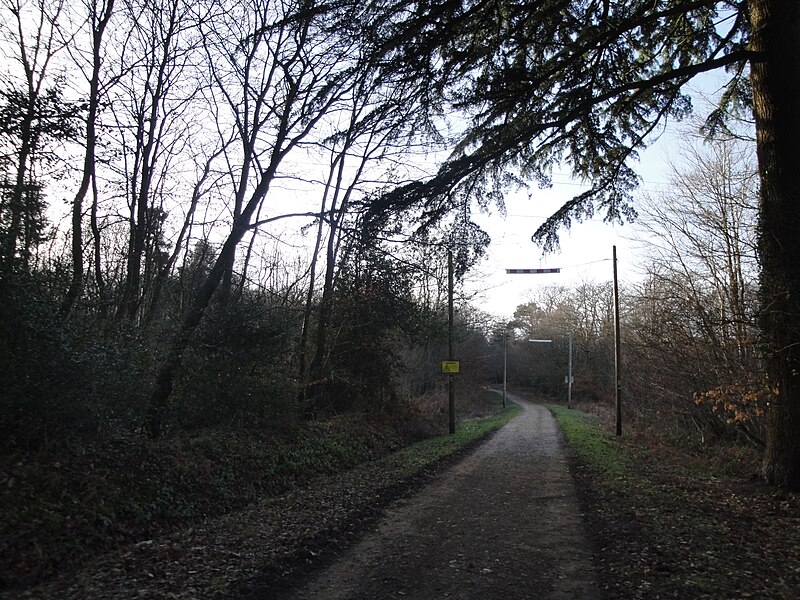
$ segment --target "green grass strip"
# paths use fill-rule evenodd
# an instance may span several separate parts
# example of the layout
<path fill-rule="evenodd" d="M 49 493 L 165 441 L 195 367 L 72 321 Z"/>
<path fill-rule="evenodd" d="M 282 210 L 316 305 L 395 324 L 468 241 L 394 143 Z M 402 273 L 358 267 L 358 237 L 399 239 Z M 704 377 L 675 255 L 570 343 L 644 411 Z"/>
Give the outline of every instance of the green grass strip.
<path fill-rule="evenodd" d="M 519 413 L 519 407 L 512 404 L 493 416 L 470 419 L 459 423 L 454 434 L 442 435 L 424 440 L 411 445 L 391 455 L 388 459 L 394 461 L 399 461 L 404 465 L 401 476 L 413 476 L 420 472 L 428 466 L 460 451 L 504 425 Z"/>
<path fill-rule="evenodd" d="M 629 469 L 629 461 L 614 436 L 600 428 L 595 417 L 586 413 L 554 404 L 545 405 L 555 417 L 568 443 L 577 453 L 584 463 L 600 473 L 613 478 L 625 476 Z"/>

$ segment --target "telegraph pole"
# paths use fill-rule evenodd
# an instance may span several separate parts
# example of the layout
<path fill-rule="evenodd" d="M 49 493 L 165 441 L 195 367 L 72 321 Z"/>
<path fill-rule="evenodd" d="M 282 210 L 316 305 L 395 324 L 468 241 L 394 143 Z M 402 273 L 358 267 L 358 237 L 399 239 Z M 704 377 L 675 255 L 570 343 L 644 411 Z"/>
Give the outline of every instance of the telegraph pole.
<path fill-rule="evenodd" d="M 448 357 L 450 361 L 454 360 L 454 332 L 454 309 L 453 305 L 454 285 L 453 259 L 452 250 L 448 248 Z M 449 424 L 449 433 L 454 434 L 456 430 L 455 413 L 455 394 L 453 373 L 448 373 L 448 402 Z"/>
<path fill-rule="evenodd" d="M 616 436 L 622 436 L 621 390 L 621 355 L 620 332 L 619 301 L 616 246 L 614 244 L 612 257 L 613 261 L 613 291 L 614 313 L 614 331 L 615 371 L 615 402 L 616 424 Z"/>
<path fill-rule="evenodd" d="M 573 377 L 573 335 L 570 331 L 568 338 L 568 387 L 567 408 L 571 408 L 572 389 Z"/>
<path fill-rule="evenodd" d="M 503 373 L 503 408 L 506 408 L 507 405 L 506 401 L 507 379 L 507 323 L 504 329 L 504 336 Z"/>

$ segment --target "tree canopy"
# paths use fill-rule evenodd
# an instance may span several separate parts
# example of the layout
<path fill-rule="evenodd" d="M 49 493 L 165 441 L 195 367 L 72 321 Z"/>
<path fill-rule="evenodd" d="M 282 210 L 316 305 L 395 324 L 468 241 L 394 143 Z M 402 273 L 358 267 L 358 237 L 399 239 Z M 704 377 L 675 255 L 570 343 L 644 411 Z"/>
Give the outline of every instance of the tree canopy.
<path fill-rule="evenodd" d="M 794 158 L 800 151 L 800 120 L 796 110 L 800 97 L 800 5 L 790 0 L 713 1 L 709 0 L 537 0 L 518 2 L 501 0 L 467 0 L 441 4 L 415 3 L 406 5 L 411 16 L 396 28 L 395 58 L 429 81 L 434 98 L 427 104 L 434 110 L 460 109 L 469 117 L 452 153 L 432 178 L 393 190 L 373 203 L 373 215 L 420 206 L 433 218 L 457 196 L 501 199 L 506 184 L 529 180 L 548 186 L 554 165 L 568 166 L 573 176 L 591 186 L 552 214 L 533 235 L 547 250 L 557 246 L 559 228 L 602 211 L 608 221 L 635 216 L 630 197 L 638 182 L 633 163 L 638 152 L 668 119 L 682 119 L 693 107 L 685 85 L 697 74 L 725 68 L 730 76 L 720 95 L 720 105 L 707 122 L 709 132 L 724 127 L 726 114 L 750 108 L 756 124 L 760 180 L 759 251 L 761 262 L 761 343 L 765 358 L 767 385 L 772 391 L 768 422 L 764 474 L 769 480 L 800 489 L 800 321 L 800 270 L 794 258 L 800 251 L 796 233 L 800 225 L 796 200 L 800 187 Z"/>
<path fill-rule="evenodd" d="M 151 386 L 136 386 L 150 397 L 147 429 L 155 436 L 173 407 L 169 395 L 184 384 L 185 358 L 213 363 L 219 354 L 202 351 L 227 313 L 250 296 L 259 234 L 277 221 L 299 218 L 317 233 L 307 278 L 300 267 L 271 293 L 288 305 L 299 284 L 306 288 L 296 360 L 288 352 L 283 368 L 297 373 L 297 390 L 333 382 L 333 346 L 345 338 L 359 349 L 363 330 L 347 331 L 334 323 L 370 313 L 348 304 L 348 295 L 373 300 L 375 311 L 406 313 L 413 327 L 415 312 L 376 296 L 385 293 L 400 301 L 421 277 L 438 286 L 440 265 L 430 249 L 454 248 L 459 273 L 469 268 L 489 240 L 470 218 L 476 206 L 503 205 L 503 193 L 515 186 L 550 186 L 552 171 L 565 169 L 589 187 L 550 216 L 533 237 L 546 248 L 557 247 L 559 229 L 598 214 L 611 221 L 634 218 L 637 155 L 668 123 L 693 111 L 687 82 L 706 71 L 726 72 L 727 78 L 704 129 L 714 134 L 739 110 L 755 116 L 759 168 L 760 352 L 770 403 L 767 419 L 765 475 L 772 481 L 800 488 L 800 250 L 799 171 L 794 163 L 800 151 L 800 5 L 794 0 L 393 0 L 188 1 L 6 0 L 0 7 L 7 19 L 0 28 L 4 55 L 0 170 L 0 281 L 22 315 L 29 277 L 42 282 L 49 298 L 60 296 L 62 325 L 80 318 L 144 335 L 161 331 L 141 373 L 158 374 Z M 70 251 L 43 245 L 45 194 L 68 186 L 73 184 Z M 397 252 L 397 244 L 413 240 L 420 256 L 405 287 L 390 275 L 416 255 Z M 367 376 L 338 354 L 349 385 Z M 425 159 L 443 149 L 449 154 L 422 177 Z M 82 144 L 81 182 L 69 165 Z M 17 322 L 21 341 L 31 328 L 21 316 Z M 8 354 L 27 364 L 26 355 L 10 344 Z M 279 270 L 275 265 L 261 270 L 273 284 Z M 316 256 L 324 254 L 324 276 L 317 277 Z M 59 159 L 53 174 L 42 172 L 51 157 Z M 284 187 L 290 186 L 298 202 L 289 207 Z M 83 75 L 61 88 L 69 71 Z M 398 331 L 380 330 L 387 340 Z"/>
<path fill-rule="evenodd" d="M 697 74 L 725 67 L 731 76 L 722 96 L 720 111 L 713 113 L 709 125 L 717 127 L 726 110 L 750 106 L 745 64 L 752 53 L 748 50 L 749 24 L 744 3 L 679 0 L 588 1 L 552 0 L 513 2 L 505 0 L 482 0 L 431 5 L 420 3 L 417 14 L 396 28 L 399 48 L 390 63 L 396 69 L 396 60 L 429 79 L 429 88 L 438 94 L 427 105 L 434 110 L 458 110 L 469 118 L 451 156 L 430 180 L 411 184 L 392 191 L 374 204 L 375 213 L 422 204 L 434 215 L 448 196 L 457 193 L 499 199 L 506 185 L 531 181 L 548 187 L 554 166 L 568 167 L 574 176 L 591 187 L 565 204 L 536 233 L 536 239 L 549 249 L 558 245 L 558 228 L 601 211 L 606 219 L 617 220 L 634 215 L 630 196 L 638 183 L 634 162 L 649 140 L 668 119 L 681 119 L 692 110 L 691 98 L 684 91 L 685 84 Z"/>

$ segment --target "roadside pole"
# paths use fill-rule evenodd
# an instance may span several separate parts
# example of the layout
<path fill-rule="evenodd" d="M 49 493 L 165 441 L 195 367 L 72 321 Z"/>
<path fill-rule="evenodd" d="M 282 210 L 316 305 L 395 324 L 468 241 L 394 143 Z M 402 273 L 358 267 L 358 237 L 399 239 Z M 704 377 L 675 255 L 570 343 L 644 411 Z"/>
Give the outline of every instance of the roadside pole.
<path fill-rule="evenodd" d="M 617 270 L 617 262 L 616 247 L 614 244 L 613 249 L 613 291 L 614 313 L 614 321 L 615 379 L 615 402 L 616 424 L 616 436 L 622 436 L 621 394 L 621 356 L 620 333 L 619 298 Z"/>
<path fill-rule="evenodd" d="M 568 336 L 568 385 L 567 408 L 571 408 L 572 389 L 573 377 L 573 359 L 573 335 L 571 331 Z"/>
<path fill-rule="evenodd" d="M 506 274 L 557 274 L 561 272 L 561 268 L 506 268 L 505 270 Z M 506 407 L 506 376 L 507 354 L 507 323 L 504 335 L 504 367 L 503 390 L 503 406 Z M 528 341 L 532 343 L 551 343 L 551 340 L 539 340 L 529 339 Z M 536 241 L 535 236 L 532 236 L 531 241 L 535 243 Z"/>
<path fill-rule="evenodd" d="M 454 353 L 454 309 L 453 305 L 454 285 L 453 260 L 452 250 L 448 249 L 448 360 L 454 361 Z M 448 402 L 449 424 L 449 433 L 454 434 L 456 430 L 455 411 L 455 394 L 453 374 L 449 372 L 448 377 Z"/>
<path fill-rule="evenodd" d="M 503 408 L 506 408 L 507 404 L 506 398 L 507 388 L 507 323 L 504 329 L 504 343 L 503 366 Z"/>

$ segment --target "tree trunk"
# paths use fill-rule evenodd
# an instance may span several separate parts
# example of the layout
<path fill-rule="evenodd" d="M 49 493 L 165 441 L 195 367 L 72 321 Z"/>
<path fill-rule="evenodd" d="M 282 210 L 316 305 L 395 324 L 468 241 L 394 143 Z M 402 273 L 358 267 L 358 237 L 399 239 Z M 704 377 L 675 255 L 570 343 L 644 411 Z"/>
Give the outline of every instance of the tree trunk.
<path fill-rule="evenodd" d="M 169 404 L 169 398 L 172 392 L 175 376 L 181 364 L 182 358 L 195 330 L 202 320 L 211 299 L 218 287 L 231 256 L 235 255 L 237 247 L 247 229 L 248 221 L 234 224 L 234 229 L 226 241 L 211 271 L 199 289 L 183 322 L 180 330 L 174 337 L 167 357 L 157 373 L 154 387 L 149 402 L 144 424 L 144 429 L 150 438 L 161 437 L 163 424 Z"/>
<path fill-rule="evenodd" d="M 316 272 L 325 221 L 324 216 L 327 197 L 323 195 L 318 226 L 309 269 L 309 282 L 305 301 L 301 334 L 298 346 L 298 383 L 299 387 L 298 400 L 301 406 L 305 405 L 307 386 L 307 359 L 309 334 L 313 309 L 314 290 L 316 283 Z"/>
<path fill-rule="evenodd" d="M 137 222 L 134 214 L 140 214 L 132 207 L 132 213 L 129 222 L 129 234 L 130 238 L 127 261 L 126 276 L 122 299 L 118 308 L 117 315 L 118 319 L 134 319 L 137 310 L 140 292 L 141 249 L 143 245 L 144 236 L 141 222 Z"/>
<path fill-rule="evenodd" d="M 84 274 L 83 258 L 82 211 L 84 201 L 95 174 L 96 123 L 99 109 L 100 95 L 100 70 L 102 65 L 101 44 L 105 29 L 114 9 L 114 0 L 109 0 L 97 22 L 93 22 L 92 39 L 92 74 L 90 78 L 89 109 L 86 124 L 86 142 L 82 178 L 80 185 L 73 202 L 72 213 L 72 275 L 69 287 L 59 311 L 61 317 L 67 317 L 82 290 Z"/>
<path fill-rule="evenodd" d="M 190 308 L 179 330 L 173 339 L 167 357 L 157 373 L 154 388 L 150 396 L 143 426 L 144 431 L 154 439 L 161 435 L 165 416 L 167 412 L 175 378 L 188 345 L 195 330 L 202 320 L 206 310 L 223 277 L 224 272 L 235 256 L 238 245 L 249 228 L 254 213 L 266 196 L 278 168 L 280 151 L 286 139 L 285 129 L 281 129 L 275 143 L 275 149 L 271 163 L 258 184 L 240 216 L 233 224 L 231 232 L 223 245 L 219 255 L 212 268 L 200 287 L 196 295 L 190 302 Z M 241 189 L 246 189 L 242 184 Z"/>
<path fill-rule="evenodd" d="M 308 390 L 307 401 L 310 399 L 312 406 L 308 407 L 313 411 L 319 410 L 324 390 L 325 368 L 327 349 L 327 335 L 328 327 L 333 308 L 333 293 L 335 266 L 336 266 L 335 255 L 338 220 L 335 211 L 335 205 L 332 201 L 330 212 L 329 235 L 326 247 L 326 267 L 322 294 L 319 311 L 316 336 L 316 349 L 309 368 L 310 375 L 313 382 Z"/>
<path fill-rule="evenodd" d="M 92 233 L 93 242 L 94 276 L 97 289 L 99 313 L 102 318 L 105 318 L 108 310 L 105 280 L 102 269 L 102 242 L 100 229 L 98 221 L 98 206 L 99 200 L 96 179 L 92 179 L 92 204 L 90 214 L 90 226 Z"/>
<path fill-rule="evenodd" d="M 317 232 L 309 272 L 309 285 L 306 296 L 302 329 L 299 343 L 298 370 L 298 381 L 300 388 L 298 400 L 304 409 L 313 408 L 306 406 L 309 385 L 307 372 L 321 367 L 322 355 L 317 352 L 312 359 L 313 368 L 306 365 L 307 359 L 309 334 L 313 309 L 313 299 L 316 280 L 316 272 L 323 235 L 328 194 L 332 187 L 332 182 L 334 175 L 334 167 L 338 164 L 338 178 L 335 185 L 329 213 L 330 230 L 326 253 L 327 261 L 325 280 L 321 302 L 319 320 L 319 325 L 322 329 L 322 343 L 325 344 L 327 321 L 330 311 L 329 304 L 331 300 L 333 277 L 331 253 L 332 249 L 331 243 L 336 233 L 336 220 L 335 209 L 339 190 L 341 185 L 342 169 L 345 157 L 343 152 L 333 161 L 321 202 Z M 318 327 L 317 345 L 320 343 Z"/>
<path fill-rule="evenodd" d="M 21 234 L 26 199 L 25 194 L 26 181 L 31 179 L 28 173 L 29 167 L 28 163 L 31 151 L 32 131 L 35 107 L 37 97 L 31 91 L 31 96 L 27 103 L 25 116 L 20 127 L 21 146 L 17 156 L 17 169 L 15 174 L 15 181 L 9 202 L 11 215 L 7 229 L 7 238 L 3 241 L 2 264 L 0 264 L 0 272 L 4 272 L 10 276 L 16 261 L 16 255 L 18 250 L 17 241 Z"/>
<path fill-rule="evenodd" d="M 800 259 L 800 171 L 797 167 L 797 158 L 800 154 L 800 26 L 800 4 L 795 0 L 751 0 L 752 48 L 759 56 L 751 61 L 751 73 L 757 134 L 757 147 L 761 188 L 759 246 L 762 268 L 761 295 L 762 308 L 761 321 L 766 355 L 769 383 L 774 392 L 766 417 L 767 439 L 763 470 L 768 481 L 793 489 L 800 489 Z"/>
<path fill-rule="evenodd" d="M 87 139 L 87 146 L 83 177 L 78 191 L 73 201 L 72 212 L 72 238 L 71 242 L 72 258 L 72 273 L 68 289 L 58 313 L 63 318 L 67 318 L 82 290 L 84 273 L 83 264 L 82 212 L 83 201 L 89 188 L 91 173 L 87 168 L 89 164 L 93 170 L 94 159 L 89 157 L 90 151 L 88 147 L 90 143 Z"/>

